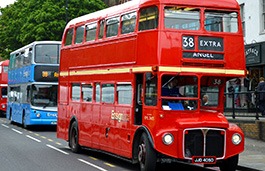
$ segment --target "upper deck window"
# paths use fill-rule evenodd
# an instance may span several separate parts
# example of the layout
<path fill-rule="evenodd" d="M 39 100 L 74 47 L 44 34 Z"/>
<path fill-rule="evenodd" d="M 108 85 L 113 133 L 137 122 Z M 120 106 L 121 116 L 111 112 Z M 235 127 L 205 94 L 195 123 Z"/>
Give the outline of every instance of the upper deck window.
<path fill-rule="evenodd" d="M 108 19 L 106 25 L 107 29 L 106 36 L 109 37 L 115 36 L 118 35 L 119 21 L 119 17 L 115 17 L 115 18 Z"/>
<path fill-rule="evenodd" d="M 96 37 L 96 33 L 97 25 L 95 22 L 94 24 L 90 24 L 86 25 L 86 41 L 91 41 L 95 40 Z"/>
<path fill-rule="evenodd" d="M 123 15 L 121 19 L 122 20 L 121 25 L 121 34 L 124 34 L 134 32 L 136 23 L 136 12 L 134 12 L 132 13 Z"/>
<path fill-rule="evenodd" d="M 158 8 L 155 6 L 147 8 L 145 8 L 140 10 L 139 28 L 139 31 L 144 30 L 148 30 L 157 28 L 158 24 Z"/>
<path fill-rule="evenodd" d="M 207 31 L 222 32 L 230 32 L 234 33 L 238 31 L 238 14 L 235 12 L 230 12 L 212 11 L 206 11 L 205 14 L 205 19 L 204 26 Z"/>
<path fill-rule="evenodd" d="M 104 19 L 100 21 L 100 26 L 99 24 L 100 29 L 99 27 L 98 39 L 102 39 L 104 35 L 104 30 L 105 20 Z"/>
<path fill-rule="evenodd" d="M 68 30 L 67 31 L 65 40 L 64 45 L 67 46 L 72 44 L 73 33 L 73 29 L 72 28 Z"/>
<path fill-rule="evenodd" d="M 76 31 L 75 44 L 79 44 L 82 43 L 84 35 L 84 26 L 81 26 L 77 28 Z"/>
<path fill-rule="evenodd" d="M 22 65 L 22 60 L 23 54 L 18 54 L 15 59 L 15 68 L 20 68 Z"/>
<path fill-rule="evenodd" d="M 23 65 L 26 66 L 31 64 L 32 54 L 32 48 L 28 48 L 26 49 L 25 50 L 24 56 L 23 59 L 24 57 L 23 61 Z"/>
<path fill-rule="evenodd" d="M 164 24 L 165 24 L 165 28 L 169 28 L 181 30 L 199 30 L 200 26 L 200 11 L 197 9 L 192 8 L 176 7 L 165 7 L 164 13 L 165 17 Z"/>

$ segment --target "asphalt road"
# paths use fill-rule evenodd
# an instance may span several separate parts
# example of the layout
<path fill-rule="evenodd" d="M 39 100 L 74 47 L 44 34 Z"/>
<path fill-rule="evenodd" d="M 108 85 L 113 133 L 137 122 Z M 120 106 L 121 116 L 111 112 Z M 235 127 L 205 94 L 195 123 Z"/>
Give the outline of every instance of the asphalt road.
<path fill-rule="evenodd" d="M 4 118 L 0 118 L 0 171 L 50 171 L 122 171 L 138 171 L 138 166 L 105 154 L 100 153 L 87 150 L 83 150 L 81 154 L 72 153 L 68 146 L 68 143 L 60 139 L 56 139 L 56 127 L 34 127 L 29 129 L 25 129 L 16 124 L 12 124 Z M 178 164 L 177 170 L 194 170 L 199 171 L 208 170 L 212 170 L 212 169 L 203 168 L 200 166 Z M 176 165 L 163 164 L 159 166 L 157 170 L 176 170 Z M 213 170 L 219 170 L 218 168 L 214 168 Z"/>

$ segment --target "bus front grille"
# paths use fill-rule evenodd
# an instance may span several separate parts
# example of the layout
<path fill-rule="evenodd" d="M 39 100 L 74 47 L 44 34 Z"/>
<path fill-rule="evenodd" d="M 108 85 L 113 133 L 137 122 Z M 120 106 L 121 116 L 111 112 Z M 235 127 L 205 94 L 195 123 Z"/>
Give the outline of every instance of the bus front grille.
<path fill-rule="evenodd" d="M 188 129 L 184 130 L 184 156 L 189 159 L 193 156 L 214 156 L 217 158 L 221 158 L 224 156 L 225 138 L 225 130 L 221 129 L 207 128 L 203 128 L 199 129 Z"/>

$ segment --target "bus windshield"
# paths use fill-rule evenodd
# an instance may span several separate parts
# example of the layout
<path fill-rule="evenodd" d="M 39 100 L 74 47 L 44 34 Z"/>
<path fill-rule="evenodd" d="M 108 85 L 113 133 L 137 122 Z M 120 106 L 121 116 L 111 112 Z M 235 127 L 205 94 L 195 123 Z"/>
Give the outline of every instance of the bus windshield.
<path fill-rule="evenodd" d="M 32 84 L 31 102 L 33 106 L 44 107 L 56 107 L 57 105 L 57 94 L 58 86 L 56 85 L 46 85 L 34 84 L 33 86 Z"/>
<path fill-rule="evenodd" d="M 198 97 L 198 80 L 196 76 L 179 76 L 167 75 L 163 75 L 162 78 L 161 92 L 162 98 L 162 108 L 165 110 L 193 110 L 197 109 Z"/>
<path fill-rule="evenodd" d="M 59 45 L 45 44 L 37 44 L 35 50 L 36 50 L 35 55 L 36 53 L 35 59 L 35 63 L 53 64 L 59 64 L 59 53 L 60 47 Z"/>
<path fill-rule="evenodd" d="M 181 30 L 199 30 L 200 26 L 200 11 L 197 9 L 192 8 L 174 7 L 165 7 L 164 13 L 165 17 L 165 28 L 169 28 Z"/>

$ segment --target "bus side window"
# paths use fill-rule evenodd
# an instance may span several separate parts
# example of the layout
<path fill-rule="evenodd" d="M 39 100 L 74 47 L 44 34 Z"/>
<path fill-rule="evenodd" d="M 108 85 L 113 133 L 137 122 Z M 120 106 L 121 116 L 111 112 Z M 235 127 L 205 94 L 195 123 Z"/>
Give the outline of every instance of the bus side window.
<path fill-rule="evenodd" d="M 86 84 L 82 85 L 82 100 L 86 102 L 92 102 L 93 94 L 93 88 L 92 84 Z"/>
<path fill-rule="evenodd" d="M 76 32 L 75 35 L 76 33 L 75 38 L 75 44 L 79 44 L 83 42 L 84 32 L 84 27 L 86 26 L 83 25 L 81 26 L 76 28 Z"/>
<path fill-rule="evenodd" d="M 20 68 L 22 66 L 21 63 L 21 58 L 22 54 L 18 54 L 15 59 L 15 68 Z"/>
<path fill-rule="evenodd" d="M 95 94 L 96 92 L 95 96 L 96 94 L 96 100 L 95 98 L 96 102 L 98 102 L 99 104 L 100 100 L 101 93 L 100 88 L 100 83 L 96 83 L 96 85 L 95 89 L 96 87 Z"/>
<path fill-rule="evenodd" d="M 26 53 L 23 57 L 23 65 L 26 66 L 30 64 L 31 57 L 29 56 L 30 52 Z"/>
<path fill-rule="evenodd" d="M 81 100 L 80 99 L 81 91 L 80 84 L 74 83 L 72 85 L 72 96 L 71 94 L 72 100 L 77 101 Z"/>
<path fill-rule="evenodd" d="M 27 94 L 26 92 L 27 96 L 27 102 L 29 103 L 31 98 L 30 93 L 30 85 L 28 85 L 27 88 Z"/>
<path fill-rule="evenodd" d="M 100 21 L 100 25 L 98 35 L 98 39 L 102 39 L 104 35 L 104 30 L 105 20 L 104 19 Z"/>
<path fill-rule="evenodd" d="M 64 45 L 67 46 L 72 44 L 73 34 L 73 28 L 69 29 L 68 29 L 66 34 Z"/>
<path fill-rule="evenodd" d="M 119 17 L 115 17 L 115 18 L 108 19 L 106 25 L 106 37 L 110 37 L 118 35 L 119 21 Z"/>
<path fill-rule="evenodd" d="M 96 39 L 96 33 L 97 25 L 95 22 L 94 24 L 90 24 L 86 25 L 86 39 L 87 43 L 88 41 L 92 41 Z"/>
<path fill-rule="evenodd" d="M 140 31 L 144 30 L 148 30 L 157 28 L 158 24 L 158 8 L 156 6 L 152 6 L 154 7 L 151 7 L 143 9 L 140 10 L 139 25 L 139 26 L 138 30 Z"/>
<path fill-rule="evenodd" d="M 131 105 L 132 103 L 132 85 L 128 84 L 118 84 L 117 87 L 117 96 L 118 104 L 126 104 Z"/>
<path fill-rule="evenodd" d="M 123 15 L 121 19 L 122 20 L 121 25 L 121 34 L 124 34 L 134 32 L 136 23 L 136 12 L 134 12 L 132 13 Z"/>
<path fill-rule="evenodd" d="M 114 89 L 114 87 L 115 89 L 114 84 L 102 84 L 102 100 L 100 100 L 104 103 L 114 103 L 114 91 L 115 93 Z"/>

